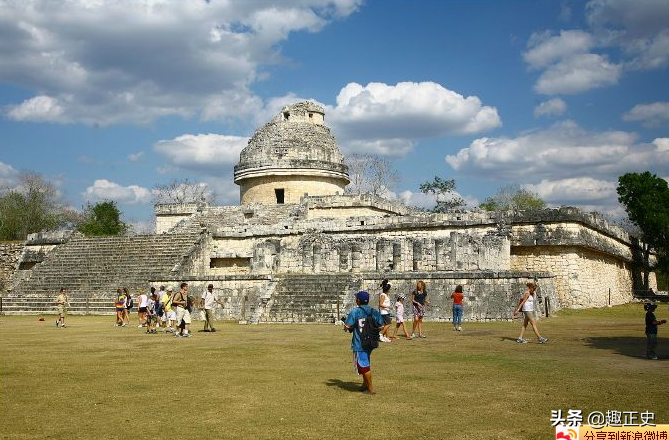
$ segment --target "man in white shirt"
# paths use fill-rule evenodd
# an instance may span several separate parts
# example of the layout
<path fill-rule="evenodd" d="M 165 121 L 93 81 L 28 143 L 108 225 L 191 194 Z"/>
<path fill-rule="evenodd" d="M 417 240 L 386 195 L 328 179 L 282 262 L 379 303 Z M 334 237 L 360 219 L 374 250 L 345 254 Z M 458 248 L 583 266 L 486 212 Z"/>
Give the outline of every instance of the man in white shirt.
<path fill-rule="evenodd" d="M 139 307 L 138 312 L 139 323 L 138 327 L 144 327 L 146 324 L 146 320 L 148 308 L 148 300 L 149 300 L 148 296 L 145 292 L 144 289 L 140 289 L 139 292 L 140 294 L 138 299 L 139 303 Z M 151 287 L 153 293 L 156 289 L 153 287 Z"/>
<path fill-rule="evenodd" d="M 213 284 L 209 284 L 206 291 L 202 294 L 201 303 L 205 313 L 205 317 L 204 332 L 215 332 L 216 330 L 213 325 L 214 317 L 214 308 L 217 303 L 223 305 L 216 295 L 213 290 Z"/>

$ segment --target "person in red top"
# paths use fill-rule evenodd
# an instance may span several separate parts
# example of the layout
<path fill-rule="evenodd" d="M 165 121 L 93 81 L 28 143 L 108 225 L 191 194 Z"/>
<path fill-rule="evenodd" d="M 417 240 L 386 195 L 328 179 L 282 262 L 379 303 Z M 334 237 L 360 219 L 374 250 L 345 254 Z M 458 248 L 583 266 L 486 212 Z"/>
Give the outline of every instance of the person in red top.
<path fill-rule="evenodd" d="M 463 298 L 464 298 L 462 285 L 457 285 L 454 292 L 452 293 L 451 297 L 453 300 L 453 327 L 454 331 L 462 331 L 461 325 L 463 312 Z"/>

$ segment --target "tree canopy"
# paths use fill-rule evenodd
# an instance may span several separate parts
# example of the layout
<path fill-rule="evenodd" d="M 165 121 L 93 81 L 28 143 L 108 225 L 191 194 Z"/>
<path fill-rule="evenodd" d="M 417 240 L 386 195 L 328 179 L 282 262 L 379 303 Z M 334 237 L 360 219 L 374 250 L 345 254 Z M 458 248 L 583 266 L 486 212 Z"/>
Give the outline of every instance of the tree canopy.
<path fill-rule="evenodd" d="M 65 221 L 64 216 L 65 211 L 59 200 L 59 192 L 54 185 L 39 174 L 34 172 L 23 172 L 18 177 L 18 183 L 15 187 L 0 189 L 0 239 L 13 240 L 24 240 L 28 234 L 60 227 Z"/>
<path fill-rule="evenodd" d="M 349 168 L 350 183 L 346 188 L 345 192 L 349 194 L 356 194 L 369 193 L 378 196 L 382 196 L 398 184 L 399 180 L 399 176 L 396 170 L 392 168 L 388 160 L 375 155 L 367 154 L 353 154 L 346 157 L 345 161 Z"/>
<path fill-rule="evenodd" d="M 166 184 L 159 184 L 155 185 L 152 191 L 154 204 L 167 204 L 206 203 L 212 203 L 215 198 L 215 193 L 210 189 L 206 183 L 198 182 L 193 182 L 188 179 L 179 180 L 175 179 Z"/>
<path fill-rule="evenodd" d="M 665 180 L 647 171 L 643 173 L 627 173 L 619 177 L 617 190 L 619 202 L 623 204 L 629 219 L 639 229 L 642 241 L 650 246 L 657 253 L 659 266 L 666 275 L 669 269 L 669 184 Z"/>
<path fill-rule="evenodd" d="M 438 213 L 443 213 L 466 206 L 465 202 L 455 190 L 456 183 L 454 179 L 448 180 L 435 176 L 432 181 L 425 182 L 420 185 L 420 192 L 427 194 L 431 194 L 436 196 L 436 206 L 430 211 Z"/>
<path fill-rule="evenodd" d="M 487 211 L 527 210 L 540 210 L 546 208 L 546 204 L 537 194 L 532 192 L 517 185 L 507 185 L 499 189 L 497 193 L 493 196 L 486 198 L 484 202 L 480 204 L 480 208 Z"/>
<path fill-rule="evenodd" d="M 114 201 L 105 201 L 92 205 L 87 205 L 84 212 L 84 219 L 76 228 L 86 236 L 107 236 L 122 235 L 128 230 L 128 226 L 122 221 L 120 212 Z"/>

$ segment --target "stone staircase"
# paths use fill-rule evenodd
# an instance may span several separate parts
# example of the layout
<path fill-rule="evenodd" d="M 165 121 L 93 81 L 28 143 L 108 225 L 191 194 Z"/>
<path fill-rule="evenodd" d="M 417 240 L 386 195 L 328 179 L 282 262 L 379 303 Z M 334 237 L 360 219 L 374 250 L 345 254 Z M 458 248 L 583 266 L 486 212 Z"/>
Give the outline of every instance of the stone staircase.
<path fill-rule="evenodd" d="M 282 275 L 276 278 L 277 282 L 276 289 L 268 303 L 265 311 L 259 319 L 259 323 L 332 323 L 336 321 L 349 310 L 354 302 L 354 293 L 360 289 L 361 280 L 347 274 L 336 275 L 317 274 L 319 275 Z"/>
<path fill-rule="evenodd" d="M 198 240 L 198 234 L 190 233 L 177 234 L 145 235 L 114 237 L 104 237 L 86 238 L 82 236 L 72 237 L 69 241 L 50 252 L 47 259 L 34 267 L 29 277 L 17 284 L 13 290 L 2 296 L 2 313 L 7 314 L 32 313 L 55 313 L 53 302 L 60 287 L 68 288 L 72 313 L 85 313 L 98 314 L 113 313 L 115 293 L 117 288 L 127 287 L 135 297 L 138 288 L 149 289 L 148 280 L 166 278 L 181 266 L 182 261 L 189 253 Z"/>

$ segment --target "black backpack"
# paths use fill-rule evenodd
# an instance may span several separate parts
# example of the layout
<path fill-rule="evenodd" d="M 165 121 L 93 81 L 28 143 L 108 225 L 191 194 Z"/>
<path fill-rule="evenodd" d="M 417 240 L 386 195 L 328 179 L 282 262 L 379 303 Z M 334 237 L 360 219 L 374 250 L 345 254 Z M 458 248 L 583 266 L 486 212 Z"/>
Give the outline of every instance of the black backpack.
<path fill-rule="evenodd" d="M 360 333 L 361 345 L 364 351 L 370 352 L 375 349 L 378 348 L 380 336 L 379 332 L 381 328 L 377 324 L 374 318 L 372 309 L 368 314 L 367 314 L 363 325 L 361 329 L 359 329 Z M 363 311 L 365 310 L 361 308 Z"/>
<path fill-rule="evenodd" d="M 190 313 L 192 313 L 194 308 L 194 300 L 193 296 L 189 295 L 188 295 L 186 299 L 186 310 Z"/>

